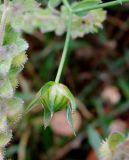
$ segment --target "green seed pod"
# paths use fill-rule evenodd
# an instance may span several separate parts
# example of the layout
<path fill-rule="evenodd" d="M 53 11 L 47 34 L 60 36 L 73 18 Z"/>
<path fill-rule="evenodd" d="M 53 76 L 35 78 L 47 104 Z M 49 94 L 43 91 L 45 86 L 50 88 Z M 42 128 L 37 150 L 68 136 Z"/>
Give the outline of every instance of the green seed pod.
<path fill-rule="evenodd" d="M 28 107 L 27 110 L 28 111 L 38 102 L 40 102 L 42 104 L 44 111 L 43 120 L 44 118 L 44 123 L 45 129 L 49 124 L 51 119 L 52 119 L 54 112 L 60 111 L 61 110 L 66 109 L 66 114 L 68 122 L 71 128 L 74 130 L 73 127 L 72 116 L 72 112 L 76 110 L 76 104 L 74 96 L 72 94 L 68 88 L 64 85 L 60 83 L 52 82 L 53 81 L 46 83 L 40 90 L 37 95 L 37 96 Z"/>

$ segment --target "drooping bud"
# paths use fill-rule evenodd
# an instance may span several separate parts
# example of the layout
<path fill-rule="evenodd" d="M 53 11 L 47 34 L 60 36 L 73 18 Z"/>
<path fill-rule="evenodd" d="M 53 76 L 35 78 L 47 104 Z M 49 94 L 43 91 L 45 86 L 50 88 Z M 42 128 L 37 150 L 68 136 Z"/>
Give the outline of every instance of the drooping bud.
<path fill-rule="evenodd" d="M 40 90 L 37 95 L 37 96 L 28 107 L 27 110 L 29 111 L 34 105 L 38 101 L 42 104 L 44 111 L 44 118 L 43 116 L 44 121 L 44 125 L 46 128 L 49 124 L 51 119 L 52 119 L 54 112 L 55 112 L 66 109 L 67 113 L 66 111 L 67 120 L 71 128 L 73 129 L 72 114 L 72 112 L 76 110 L 76 104 L 74 96 L 72 94 L 68 88 L 64 85 L 60 83 L 52 82 L 53 81 L 46 83 Z"/>

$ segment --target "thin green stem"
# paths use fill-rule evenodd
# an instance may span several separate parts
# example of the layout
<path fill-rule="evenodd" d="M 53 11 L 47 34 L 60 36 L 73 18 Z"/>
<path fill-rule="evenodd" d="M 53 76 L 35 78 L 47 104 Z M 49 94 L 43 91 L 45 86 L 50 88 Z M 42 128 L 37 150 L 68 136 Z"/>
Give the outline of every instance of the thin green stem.
<path fill-rule="evenodd" d="M 63 0 L 64 5 L 68 8 L 70 12 L 73 12 L 72 9 L 67 0 Z"/>
<path fill-rule="evenodd" d="M 101 3 L 97 5 L 93 6 L 88 6 L 90 7 L 84 6 L 83 8 L 73 9 L 74 14 L 75 13 L 79 13 L 88 11 L 101 8 L 106 8 L 118 5 L 120 5 L 120 2 L 117 0 L 115 0 L 115 1 L 103 3 Z M 129 2 L 129 0 L 122 0 L 122 4 L 123 3 Z"/>
<path fill-rule="evenodd" d="M 4 8 L 3 13 L 1 18 L 0 29 L 0 45 L 4 44 L 3 43 L 3 42 L 5 31 L 6 22 L 8 10 L 8 5 L 9 1 L 8 0 L 4 0 Z"/>
<path fill-rule="evenodd" d="M 69 17 L 68 22 L 67 33 L 64 47 L 61 59 L 59 67 L 57 73 L 55 81 L 56 82 L 58 83 L 60 80 L 60 79 L 62 72 L 65 62 L 68 51 L 69 44 L 71 35 L 72 20 L 72 18 L 73 14 L 71 10 L 70 8 L 69 13 Z"/>

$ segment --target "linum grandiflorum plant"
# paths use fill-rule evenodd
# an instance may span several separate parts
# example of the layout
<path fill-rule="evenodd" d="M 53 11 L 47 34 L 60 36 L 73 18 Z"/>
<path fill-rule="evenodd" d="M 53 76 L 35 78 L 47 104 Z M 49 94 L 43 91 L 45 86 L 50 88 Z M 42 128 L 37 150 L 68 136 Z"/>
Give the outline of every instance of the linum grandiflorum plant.
<path fill-rule="evenodd" d="M 61 110 L 66 109 L 66 114 L 67 120 L 71 128 L 74 130 L 72 119 L 72 112 L 76 110 L 76 102 L 74 97 L 68 88 L 64 85 L 59 82 L 61 76 L 65 61 L 68 52 L 68 48 L 70 41 L 71 36 L 74 38 L 78 36 L 82 36 L 86 33 L 93 32 L 97 31 L 97 27 L 101 27 L 102 26 L 102 22 L 105 18 L 105 12 L 101 9 L 103 8 L 119 4 L 122 4 L 122 2 L 128 2 L 128 0 L 120 0 L 104 3 L 98 0 L 84 0 L 80 2 L 71 4 L 66 0 L 49 0 L 48 5 L 48 6 L 53 12 L 58 13 L 59 13 L 57 9 L 55 9 L 57 6 L 63 2 L 63 7 L 61 7 L 61 12 L 63 9 L 63 13 L 65 13 L 67 32 L 64 48 L 60 64 L 57 73 L 55 81 L 52 81 L 45 84 L 40 90 L 37 94 L 36 97 L 28 107 L 27 112 L 32 109 L 35 105 L 38 102 L 42 104 L 44 112 L 43 118 L 45 127 L 46 127 L 50 124 L 49 123 L 53 116 L 54 112 L 60 111 Z M 67 12 L 67 17 L 66 15 Z"/>
<path fill-rule="evenodd" d="M 21 35 L 23 31 L 28 33 L 33 34 L 37 27 L 42 33 L 53 31 L 58 35 L 62 35 L 67 29 L 67 34 L 63 52 L 61 60 L 55 81 L 51 81 L 45 84 L 40 90 L 37 94 L 34 100 L 31 104 L 27 107 L 26 112 L 30 111 L 34 107 L 36 103 L 41 103 L 43 107 L 43 111 L 44 115 L 43 118 L 45 127 L 47 127 L 54 113 L 60 110 L 65 109 L 67 110 L 67 119 L 70 126 L 74 131 L 72 120 L 72 112 L 76 110 L 76 105 L 75 98 L 67 87 L 59 82 L 61 76 L 65 61 L 68 51 L 68 47 L 70 42 L 70 38 L 83 37 L 85 34 L 97 32 L 98 28 L 102 28 L 102 23 L 106 17 L 106 12 L 102 9 L 104 8 L 121 4 L 125 2 L 129 2 L 129 0 L 117 0 L 104 3 L 100 0 L 84 0 L 77 2 L 70 3 L 66 0 L 49 0 L 47 8 L 40 7 L 40 4 L 33 0 L 4 0 L 4 2 L 0 0 L 0 16 L 1 20 L 0 29 L 0 159 L 2 159 L 3 151 L 5 146 L 10 140 L 12 136 L 11 128 L 23 112 L 23 101 L 15 96 L 15 89 L 18 85 L 17 76 L 23 68 L 23 66 L 27 59 L 25 52 L 28 46 L 24 39 L 23 39 Z"/>

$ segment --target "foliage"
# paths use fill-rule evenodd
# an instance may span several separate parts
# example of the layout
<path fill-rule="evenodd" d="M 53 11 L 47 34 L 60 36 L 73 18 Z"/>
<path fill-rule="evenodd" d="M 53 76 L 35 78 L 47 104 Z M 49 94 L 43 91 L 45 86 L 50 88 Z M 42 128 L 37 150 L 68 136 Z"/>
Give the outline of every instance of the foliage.
<path fill-rule="evenodd" d="M 48 2 L 48 6 L 42 6 L 37 2 L 33 0 L 13 0 L 8 3 L 5 1 L 5 3 L 0 5 L 1 29 L 1 33 L 0 58 L 0 118 L 1 116 L 0 125 L 0 151 L 3 153 L 4 148 L 10 140 L 12 136 L 12 131 L 11 129 L 20 117 L 23 112 L 23 100 L 15 96 L 15 90 L 18 85 L 17 75 L 18 75 L 24 67 L 25 62 L 27 61 L 27 57 L 26 52 L 28 45 L 22 37 L 22 32 L 33 34 L 38 30 L 43 33 L 50 32 L 54 32 L 58 35 L 63 35 L 66 31 L 67 33 L 63 54 L 55 82 L 49 82 L 44 85 L 39 91 L 36 97 L 29 106 L 29 110 L 38 102 L 43 105 L 44 113 L 44 121 L 45 128 L 49 124 L 54 112 L 61 111 L 59 110 L 66 109 L 67 111 L 67 119 L 70 126 L 74 132 L 73 121 L 71 111 L 76 108 L 76 104 L 75 99 L 69 89 L 64 85 L 59 82 L 62 72 L 68 51 L 70 36 L 74 39 L 79 37 L 83 37 L 85 34 L 98 32 L 98 29 L 102 28 L 102 23 L 106 18 L 106 13 L 103 8 L 113 5 L 122 4 L 122 2 L 128 2 L 128 0 L 118 1 L 103 3 L 99 0 L 89 1 L 84 0 L 80 2 L 74 2 L 69 4 L 66 0 L 51 0 Z M 108 149 L 107 153 L 114 152 L 114 156 L 115 158 L 119 155 L 117 154 L 121 148 L 116 146 L 126 144 L 124 137 L 118 134 L 117 137 L 117 143 L 115 143 L 113 135 L 108 139 L 108 146 L 106 142 L 103 143 Z M 100 137 L 98 133 L 95 129 L 95 125 L 90 125 L 87 130 L 89 142 L 93 148 L 97 151 L 97 148 L 100 143 Z M 96 105 L 96 110 L 99 115 L 99 120 L 102 126 L 103 130 L 105 130 L 105 125 L 103 121 L 103 111 L 100 100 L 96 99 L 92 102 Z M 119 108 L 115 113 L 119 112 Z M 102 152 L 104 148 L 102 145 Z M 122 81 L 119 82 L 120 86 Z M 103 156 L 106 156 L 105 152 Z M 106 117 L 104 120 L 107 121 Z M 5 4 L 7 3 L 7 7 Z"/>
<path fill-rule="evenodd" d="M 100 151 L 100 158 L 103 160 L 111 159 L 113 160 L 118 159 L 116 160 L 127 159 L 129 158 L 128 149 L 129 140 L 128 137 L 126 139 L 125 136 L 120 133 L 115 133 L 111 135 L 110 134 L 110 138 L 109 136 L 108 139 L 101 144 Z"/>

